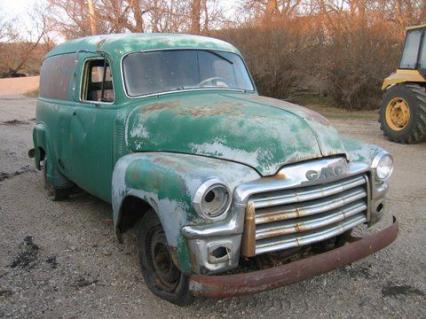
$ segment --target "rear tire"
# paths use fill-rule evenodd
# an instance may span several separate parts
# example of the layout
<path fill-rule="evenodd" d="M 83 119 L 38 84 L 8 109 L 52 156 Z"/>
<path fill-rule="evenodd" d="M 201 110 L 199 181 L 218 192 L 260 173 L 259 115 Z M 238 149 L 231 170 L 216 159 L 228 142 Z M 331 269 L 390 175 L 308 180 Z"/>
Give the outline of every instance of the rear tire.
<path fill-rule="evenodd" d="M 426 140 L 426 92 L 425 88 L 414 84 L 405 84 L 401 85 L 396 85 L 388 89 L 385 94 L 382 101 L 379 113 L 379 117 L 380 127 L 386 137 L 392 141 L 407 144 L 418 143 Z M 393 101 L 397 101 L 398 99 L 408 106 L 408 114 L 410 114 L 400 121 L 396 117 L 396 121 L 392 121 L 392 118 L 389 114 Z"/>
<path fill-rule="evenodd" d="M 71 191 L 68 187 L 64 189 L 55 187 L 52 183 L 49 182 L 47 175 L 47 168 L 49 164 L 48 163 L 47 159 L 45 159 L 43 163 L 44 188 L 47 190 L 47 193 L 50 200 L 55 201 L 61 201 L 67 199 L 69 196 Z"/>
<path fill-rule="evenodd" d="M 171 256 L 164 231 L 158 218 L 155 212 L 151 209 L 142 217 L 137 226 L 137 244 L 141 270 L 146 284 L 153 293 L 163 299 L 180 306 L 188 305 L 192 303 L 194 298 L 189 291 L 189 277 L 184 274 L 176 267 Z"/>

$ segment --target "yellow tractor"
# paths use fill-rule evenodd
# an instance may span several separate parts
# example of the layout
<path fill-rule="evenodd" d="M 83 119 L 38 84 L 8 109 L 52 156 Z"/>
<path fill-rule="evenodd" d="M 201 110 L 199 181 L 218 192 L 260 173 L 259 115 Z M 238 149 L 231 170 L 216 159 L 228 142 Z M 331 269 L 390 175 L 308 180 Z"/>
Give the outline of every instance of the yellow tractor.
<path fill-rule="evenodd" d="M 396 72 L 392 74 L 384 80 L 382 88 L 384 94 L 380 109 L 380 116 L 379 120 L 381 128 L 385 136 L 394 142 L 411 144 L 421 142 L 426 140 L 426 25 L 422 25 L 408 28 L 406 34 L 405 45 L 399 67 Z"/>

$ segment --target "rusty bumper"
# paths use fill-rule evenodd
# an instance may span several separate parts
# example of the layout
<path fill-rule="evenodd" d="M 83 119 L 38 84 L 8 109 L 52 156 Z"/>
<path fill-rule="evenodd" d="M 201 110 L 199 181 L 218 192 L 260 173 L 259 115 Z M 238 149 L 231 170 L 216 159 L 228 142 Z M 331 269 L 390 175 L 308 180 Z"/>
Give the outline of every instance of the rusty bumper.
<path fill-rule="evenodd" d="M 361 238 L 357 238 L 345 245 L 327 252 L 293 262 L 285 265 L 247 273 L 224 275 L 209 276 L 205 275 L 192 275 L 190 278 L 190 289 L 194 295 L 198 296 L 213 297 L 217 297 L 221 298 L 254 293 L 276 288 L 314 277 L 346 265 L 370 255 L 386 247 L 396 239 L 398 232 L 398 223 L 393 216 L 393 224 L 381 231 Z"/>

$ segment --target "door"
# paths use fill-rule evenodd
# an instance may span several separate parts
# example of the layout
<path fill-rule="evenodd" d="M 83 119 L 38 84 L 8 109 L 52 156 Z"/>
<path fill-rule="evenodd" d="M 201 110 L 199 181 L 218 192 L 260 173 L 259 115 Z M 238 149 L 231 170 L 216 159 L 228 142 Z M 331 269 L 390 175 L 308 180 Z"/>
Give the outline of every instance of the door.
<path fill-rule="evenodd" d="M 80 96 L 78 101 L 74 104 L 71 121 L 70 130 L 70 141 L 72 153 L 72 159 L 70 169 L 73 181 L 79 186 L 90 193 L 107 201 L 111 201 L 111 186 L 113 155 L 112 151 L 113 147 L 112 143 L 113 125 L 116 112 L 116 108 L 114 103 L 115 97 L 112 75 L 110 64 L 105 58 L 97 56 L 87 56 L 81 63 L 82 79 L 80 87 Z"/>

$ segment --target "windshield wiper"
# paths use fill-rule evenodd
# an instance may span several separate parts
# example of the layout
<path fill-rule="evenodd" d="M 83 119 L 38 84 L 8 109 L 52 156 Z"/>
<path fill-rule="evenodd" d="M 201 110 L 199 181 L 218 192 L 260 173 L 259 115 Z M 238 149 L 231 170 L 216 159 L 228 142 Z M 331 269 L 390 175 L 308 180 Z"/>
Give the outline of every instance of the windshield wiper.
<path fill-rule="evenodd" d="M 215 51 L 209 50 L 205 50 L 208 52 L 222 59 L 223 60 L 224 60 L 231 64 L 234 64 L 233 61 L 232 61 L 221 54 Z"/>

